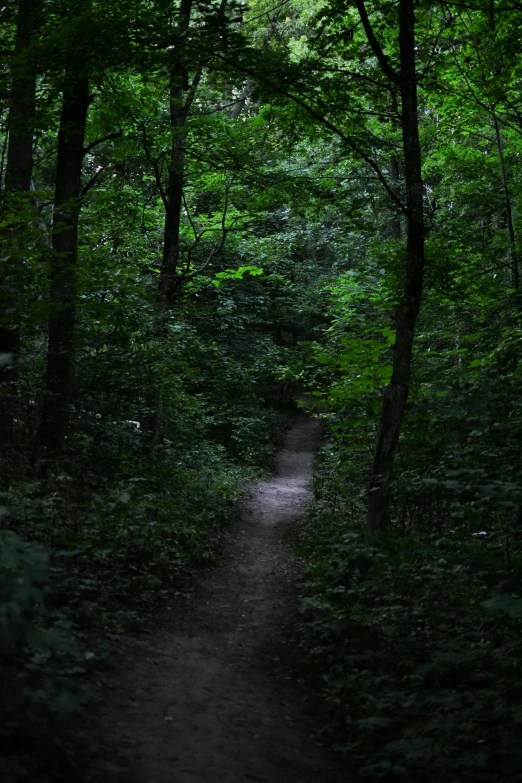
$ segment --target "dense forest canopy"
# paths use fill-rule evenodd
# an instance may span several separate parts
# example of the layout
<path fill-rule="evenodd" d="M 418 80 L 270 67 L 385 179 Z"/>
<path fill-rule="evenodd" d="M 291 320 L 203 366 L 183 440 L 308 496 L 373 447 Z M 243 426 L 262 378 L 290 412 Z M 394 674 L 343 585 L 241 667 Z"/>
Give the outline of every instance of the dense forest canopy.
<path fill-rule="evenodd" d="M 245 482 L 267 470 L 298 391 L 310 393 L 327 428 L 315 486 L 317 499 L 296 542 L 303 561 L 300 634 L 313 680 L 326 697 L 340 744 L 368 779 L 487 781 L 522 780 L 520 655 L 522 497 L 521 342 L 522 178 L 522 5 L 514 0 L 352 2 L 332 0 L 128 2 L 7 0 L 0 10 L 0 227 L 0 480 L 2 523 L 0 562 L 0 652 L 8 697 L 0 697 L 0 741 L 25 731 L 26 719 L 12 720 L 9 704 L 13 699 L 47 737 L 46 709 L 62 714 L 74 671 L 95 626 L 108 635 L 126 628 L 194 563 L 212 559 L 214 542 Z M 9 780 L 30 779 L 39 761 L 8 760 Z"/>

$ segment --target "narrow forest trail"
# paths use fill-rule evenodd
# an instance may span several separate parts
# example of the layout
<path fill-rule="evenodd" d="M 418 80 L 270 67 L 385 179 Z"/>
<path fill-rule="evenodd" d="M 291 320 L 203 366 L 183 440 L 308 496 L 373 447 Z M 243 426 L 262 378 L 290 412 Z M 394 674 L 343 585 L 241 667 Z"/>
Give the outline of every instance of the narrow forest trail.
<path fill-rule="evenodd" d="M 103 739 L 92 780 L 132 783 L 247 783 L 254 780 L 275 783 L 332 783 L 350 778 L 339 759 L 330 755 L 316 743 L 317 725 L 313 703 L 285 666 L 292 654 L 284 635 L 294 618 L 292 584 L 297 569 L 291 546 L 283 536 L 302 513 L 304 504 L 309 500 L 313 456 L 320 434 L 320 423 L 303 415 L 287 434 L 273 480 L 257 484 L 226 540 L 220 565 L 207 572 L 187 607 L 172 606 L 162 617 L 162 625 L 153 636 L 141 634 L 127 642 L 124 671 L 119 673 L 108 694 L 98 728 Z"/>

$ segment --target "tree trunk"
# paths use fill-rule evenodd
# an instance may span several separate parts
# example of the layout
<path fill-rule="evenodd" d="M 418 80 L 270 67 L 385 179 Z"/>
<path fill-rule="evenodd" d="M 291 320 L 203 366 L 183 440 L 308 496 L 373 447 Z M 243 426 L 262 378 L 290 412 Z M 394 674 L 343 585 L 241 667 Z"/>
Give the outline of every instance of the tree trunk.
<path fill-rule="evenodd" d="M 185 156 L 185 135 L 186 114 L 183 103 L 183 86 L 179 79 L 173 75 L 171 79 L 170 110 L 172 136 L 166 193 L 164 236 L 162 260 L 158 290 L 157 310 L 161 312 L 167 310 L 177 288 L 181 213 L 182 205 Z"/>
<path fill-rule="evenodd" d="M 417 87 L 415 52 L 414 0 L 400 0 L 399 11 L 399 41 L 401 66 L 397 81 L 401 96 L 401 115 L 404 161 L 404 174 L 406 191 L 407 227 L 406 260 L 404 274 L 404 289 L 396 313 L 396 336 L 393 351 L 393 367 L 391 380 L 384 392 L 380 422 L 378 430 L 370 479 L 366 534 L 369 542 L 387 534 L 389 519 L 389 488 L 395 454 L 409 391 L 413 343 L 415 326 L 420 307 L 423 288 L 425 230 L 423 208 L 423 187 L 421 167 L 421 152 L 418 127 Z"/>
<path fill-rule="evenodd" d="M 172 54 L 169 79 L 169 90 L 171 137 L 167 183 L 163 195 L 165 214 L 163 248 L 159 280 L 155 303 L 155 315 L 153 329 L 154 336 L 163 340 L 166 335 L 166 322 L 168 311 L 181 282 L 179 265 L 180 255 L 180 230 L 183 201 L 183 185 L 185 166 L 186 122 L 201 73 L 197 70 L 192 86 L 188 89 L 188 69 L 185 52 L 185 46 L 189 28 L 192 9 L 192 0 L 180 0 L 176 41 Z M 161 400 L 156 387 L 148 393 L 146 400 L 148 411 L 141 421 L 145 452 L 151 454 L 159 442 L 162 416 Z M 158 171 L 156 174 L 158 186 L 162 189 Z"/>
<path fill-rule="evenodd" d="M 37 66 L 32 49 L 41 24 L 42 0 L 19 0 L 17 27 L 14 56 L 13 78 L 11 87 L 8 126 L 9 141 L 7 152 L 5 187 L 7 192 L 28 192 L 31 188 L 32 167 L 33 159 L 32 151 L 36 101 L 36 84 Z"/>
<path fill-rule="evenodd" d="M 64 81 L 63 98 L 58 138 L 52 248 L 50 264 L 50 311 L 48 331 L 48 348 L 44 403 L 33 461 L 38 475 L 45 475 L 62 447 L 69 419 L 73 374 L 76 308 L 76 275 L 78 232 L 78 222 L 81 203 L 80 196 L 85 131 L 88 108 L 90 103 L 88 77 L 76 68 L 70 67 L 66 73 Z"/>
<path fill-rule="evenodd" d="M 177 40 L 174 51 L 170 74 L 170 103 L 171 145 L 168 172 L 168 179 L 166 191 L 164 237 L 162 261 L 158 291 L 157 311 L 161 312 L 167 309 L 176 291 L 178 282 L 179 246 L 185 160 L 186 122 L 190 106 L 185 99 L 185 88 L 188 89 L 187 80 L 187 66 L 185 54 L 185 45 L 189 27 L 192 8 L 192 0 L 180 0 Z"/>
<path fill-rule="evenodd" d="M 40 27 L 42 0 L 21 0 L 19 2 L 8 119 L 8 139 L 5 181 L 6 206 L 11 210 L 24 212 L 29 202 L 32 179 L 33 153 L 33 134 L 36 105 L 36 87 L 37 65 L 33 54 L 35 41 Z M 10 481 L 15 397 L 17 378 L 17 365 L 20 349 L 19 287 L 19 259 L 7 258 L 3 259 L 0 275 L 0 355 L 4 355 L 0 363 L 0 447 L 1 451 L 0 486 L 7 487 Z"/>
<path fill-rule="evenodd" d="M 517 247 L 514 226 L 512 205 L 507 172 L 505 161 L 500 128 L 497 116 L 493 113 L 493 119 L 495 131 L 497 149 L 499 157 L 503 190 L 505 203 L 506 223 L 508 233 L 511 259 L 512 281 L 512 287 L 518 295 L 519 287 L 519 264 Z"/>

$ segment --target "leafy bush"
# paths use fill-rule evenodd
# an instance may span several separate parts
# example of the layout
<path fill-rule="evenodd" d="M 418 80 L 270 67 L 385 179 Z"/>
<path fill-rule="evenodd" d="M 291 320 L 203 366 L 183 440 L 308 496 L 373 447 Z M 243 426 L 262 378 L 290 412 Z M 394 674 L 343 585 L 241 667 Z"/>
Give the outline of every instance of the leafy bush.
<path fill-rule="evenodd" d="M 358 760 L 363 779 L 439 783 L 443 781 L 522 781 L 522 754 L 520 743 L 522 708 L 520 614 L 521 570 L 503 564 L 501 556 L 484 541 L 463 531 L 447 536 L 409 536 L 369 550 L 361 537 L 361 519 L 350 520 L 351 509 L 341 503 L 335 511 L 324 501 L 313 508 L 302 530 L 300 544 L 305 563 L 300 600 L 301 612 L 300 633 L 314 682 L 323 692 L 332 712 L 331 728 L 338 734 L 340 747 Z"/>
<path fill-rule="evenodd" d="M 25 543 L 12 531 L 2 531 L 0 535 L 0 778 L 5 783 L 14 783 L 21 779 L 58 780 L 70 773 L 70 761 L 64 731 L 65 722 L 81 703 L 83 692 L 75 681 L 74 674 L 83 673 L 90 654 L 82 653 L 73 640 L 66 621 L 51 620 L 46 613 L 44 601 L 49 581 L 48 557 L 39 545 Z"/>
<path fill-rule="evenodd" d="M 189 566 L 212 557 L 211 549 L 220 530 L 233 511 L 233 502 L 240 490 L 238 480 L 247 474 L 226 466 L 192 468 L 175 464 L 148 478 L 136 477 L 127 479 L 90 498 L 90 502 L 79 502 L 71 479 L 63 474 L 55 480 L 54 492 L 41 493 L 39 484 L 23 485 L 6 497 L 6 509 L 12 527 L 25 538 L 39 541 L 50 549 L 49 575 L 50 579 L 49 604 L 54 612 L 64 612 L 80 634 L 89 634 L 94 626 L 110 634 L 135 623 L 136 613 L 178 582 Z"/>
<path fill-rule="evenodd" d="M 0 736 L 0 777 L 3 783 L 69 780 L 76 774 L 72 770 L 74 750 L 67 738 L 67 721 L 84 700 L 85 672 L 107 653 L 116 634 L 135 626 L 143 613 L 164 594 L 177 590 L 191 565 L 214 559 L 213 549 L 224 525 L 234 512 L 234 503 L 249 472 L 224 461 L 219 450 L 209 444 L 203 454 L 187 456 L 192 465 L 159 455 L 147 477 L 131 477 L 102 487 L 88 499 L 78 483 L 63 471 L 45 482 L 24 483 L 3 494 L 2 519 L 11 529 L 0 533 Z"/>

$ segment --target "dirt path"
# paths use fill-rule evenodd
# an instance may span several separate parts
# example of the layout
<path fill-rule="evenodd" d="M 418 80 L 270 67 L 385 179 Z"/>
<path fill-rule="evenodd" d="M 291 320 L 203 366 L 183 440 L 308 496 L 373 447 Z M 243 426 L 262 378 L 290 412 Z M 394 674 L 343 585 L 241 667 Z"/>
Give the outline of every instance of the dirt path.
<path fill-rule="evenodd" d="M 294 616 L 291 588 L 296 566 L 290 545 L 283 540 L 284 532 L 299 518 L 304 503 L 310 498 L 311 463 L 320 433 L 319 423 L 303 416 L 287 434 L 279 459 L 276 478 L 256 485 L 236 526 L 230 531 L 220 565 L 209 571 L 187 607 L 174 606 L 162 618 L 162 627 L 154 637 L 143 635 L 128 641 L 126 670 L 119 674 L 114 687 L 109 691 L 101 720 L 101 733 L 105 737 L 92 781 L 127 783 L 245 783 L 258 780 L 273 783 L 332 783 L 350 778 L 339 761 L 325 753 L 316 741 L 317 725 L 312 703 L 286 667 L 292 652 L 283 634 Z"/>

